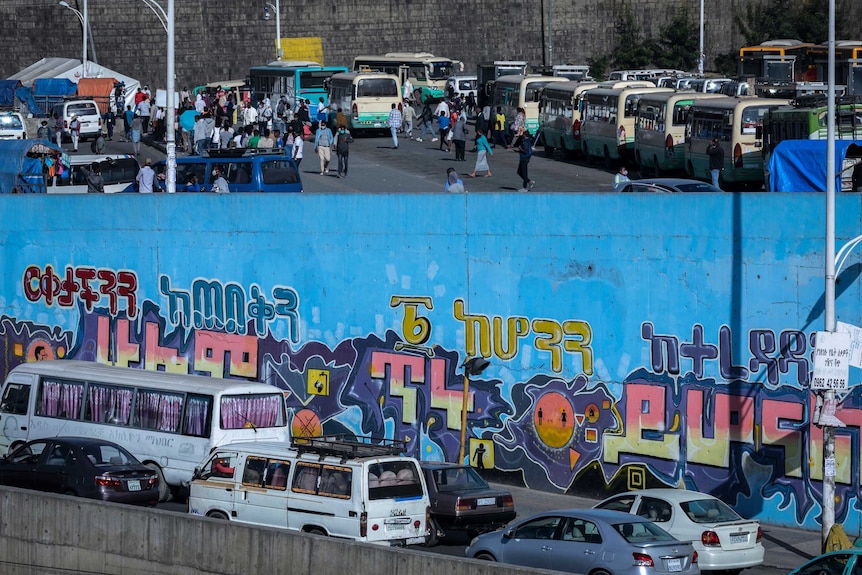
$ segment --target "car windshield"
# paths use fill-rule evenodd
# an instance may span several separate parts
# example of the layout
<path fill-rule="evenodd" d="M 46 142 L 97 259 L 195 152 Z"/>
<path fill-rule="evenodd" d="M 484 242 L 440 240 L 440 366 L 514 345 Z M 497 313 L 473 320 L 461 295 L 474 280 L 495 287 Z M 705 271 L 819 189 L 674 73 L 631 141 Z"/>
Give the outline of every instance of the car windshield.
<path fill-rule="evenodd" d="M 4 116 L 0 116 L 0 128 L 5 129 L 22 129 L 23 127 L 22 123 L 19 117 L 14 115 L 6 115 Z"/>
<path fill-rule="evenodd" d="M 633 543 L 675 541 L 675 538 L 652 522 L 642 522 L 630 522 L 615 524 L 613 526 L 616 531 L 627 541 Z"/>
<path fill-rule="evenodd" d="M 458 467 L 454 468 L 434 469 L 433 475 L 438 491 L 442 492 L 449 491 L 456 491 L 468 489 L 485 489 L 489 487 L 487 483 L 472 467 Z"/>
<path fill-rule="evenodd" d="M 733 521 L 737 521 L 742 518 L 731 508 L 720 500 L 714 499 L 701 499 L 679 503 L 680 507 L 693 522 L 698 523 L 713 523 Z"/>

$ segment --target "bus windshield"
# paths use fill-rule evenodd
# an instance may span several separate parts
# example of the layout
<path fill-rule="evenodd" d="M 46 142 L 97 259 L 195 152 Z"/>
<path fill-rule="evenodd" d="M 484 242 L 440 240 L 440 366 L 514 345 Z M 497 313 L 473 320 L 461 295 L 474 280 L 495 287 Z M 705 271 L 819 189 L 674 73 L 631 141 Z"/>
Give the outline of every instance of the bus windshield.
<path fill-rule="evenodd" d="M 429 78 L 435 80 L 444 80 L 453 75 L 453 66 L 452 62 L 446 61 L 442 61 L 438 62 L 429 62 L 427 65 Z"/>
<path fill-rule="evenodd" d="M 398 87 L 394 80 L 387 78 L 369 78 L 358 80 L 356 97 L 384 97 L 398 95 Z"/>

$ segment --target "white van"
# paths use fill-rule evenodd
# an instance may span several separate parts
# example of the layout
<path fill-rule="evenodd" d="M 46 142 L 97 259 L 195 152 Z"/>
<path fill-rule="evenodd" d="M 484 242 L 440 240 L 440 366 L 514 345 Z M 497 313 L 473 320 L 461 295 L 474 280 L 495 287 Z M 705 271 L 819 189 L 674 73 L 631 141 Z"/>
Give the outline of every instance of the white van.
<path fill-rule="evenodd" d="M 0 139 L 27 139 L 25 120 L 22 115 L 17 112 L 8 112 L 4 113 L 0 113 Z"/>
<path fill-rule="evenodd" d="M 81 141 L 92 138 L 95 139 L 102 131 L 102 118 L 97 103 L 91 99 L 81 99 L 77 100 L 67 100 L 59 103 L 54 106 L 51 114 L 52 119 L 57 114 L 63 121 L 63 137 L 66 141 L 71 139 L 69 125 L 73 116 L 77 116 L 80 123 L 80 128 L 79 137 Z"/>
<path fill-rule="evenodd" d="M 54 178 L 47 189 L 48 194 L 73 193 L 87 193 L 87 179 L 89 171 L 93 163 L 99 164 L 104 183 L 104 193 L 117 193 L 125 191 L 131 185 L 135 183 L 140 167 L 138 162 L 134 155 L 128 154 L 81 154 L 68 156 L 71 163 L 70 170 L 61 178 Z"/>
<path fill-rule="evenodd" d="M 190 486 L 189 512 L 196 515 L 395 546 L 425 544 L 428 533 L 430 506 L 426 484 L 418 463 L 414 458 L 398 455 L 406 448 L 403 442 L 386 441 L 376 443 L 348 440 L 333 436 L 320 438 L 296 438 L 290 447 L 282 443 L 260 442 L 234 443 L 217 448 L 196 472 Z"/>

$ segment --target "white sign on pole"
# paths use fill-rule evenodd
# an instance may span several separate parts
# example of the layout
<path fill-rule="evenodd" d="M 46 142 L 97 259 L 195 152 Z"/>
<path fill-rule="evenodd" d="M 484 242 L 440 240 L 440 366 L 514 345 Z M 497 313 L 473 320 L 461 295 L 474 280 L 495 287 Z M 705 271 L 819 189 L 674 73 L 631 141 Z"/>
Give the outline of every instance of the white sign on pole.
<path fill-rule="evenodd" d="M 850 347 L 850 334 L 846 332 L 833 332 L 817 331 L 816 336 L 816 346 L 814 352 L 814 376 L 811 385 L 811 390 L 846 390 L 848 387 Z"/>
<path fill-rule="evenodd" d="M 850 334 L 850 352 L 849 361 L 851 366 L 859 368 L 862 368 L 862 328 L 846 323 L 838 321 L 837 324 L 837 331 L 842 332 L 846 332 Z"/>

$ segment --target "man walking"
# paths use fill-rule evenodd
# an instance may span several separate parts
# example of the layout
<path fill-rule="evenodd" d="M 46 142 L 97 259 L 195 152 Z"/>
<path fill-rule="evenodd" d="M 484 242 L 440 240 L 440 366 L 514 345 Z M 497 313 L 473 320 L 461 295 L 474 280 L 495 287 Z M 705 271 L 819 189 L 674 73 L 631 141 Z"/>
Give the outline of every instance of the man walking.
<path fill-rule="evenodd" d="M 388 120 L 393 142 L 393 148 L 398 150 L 398 139 L 397 135 L 402 125 L 402 115 L 396 104 L 392 102 Z"/>
<path fill-rule="evenodd" d="M 532 137 L 527 129 L 521 131 L 517 141 L 512 143 L 512 148 L 516 150 L 519 154 L 519 162 L 517 170 L 517 174 L 522 178 L 523 187 L 522 191 L 531 191 L 535 182 L 529 179 L 528 172 L 528 165 L 532 155 L 533 145 Z"/>
<path fill-rule="evenodd" d="M 720 188 L 719 184 L 720 174 L 724 166 L 724 151 L 719 142 L 718 138 L 714 138 L 710 144 L 706 147 L 706 152 L 709 157 L 709 167 L 713 186 Z"/>
<path fill-rule="evenodd" d="M 325 122 L 321 121 L 315 135 L 314 145 L 315 151 L 318 155 L 320 160 L 320 175 L 327 173 L 331 157 L 331 149 L 333 142 L 333 135 L 331 129 L 327 126 Z"/>

